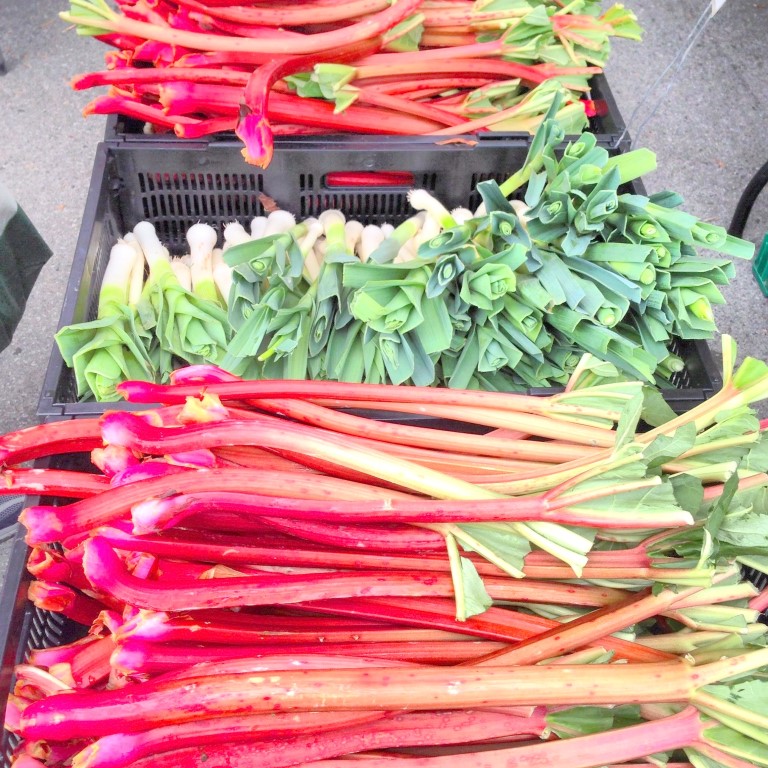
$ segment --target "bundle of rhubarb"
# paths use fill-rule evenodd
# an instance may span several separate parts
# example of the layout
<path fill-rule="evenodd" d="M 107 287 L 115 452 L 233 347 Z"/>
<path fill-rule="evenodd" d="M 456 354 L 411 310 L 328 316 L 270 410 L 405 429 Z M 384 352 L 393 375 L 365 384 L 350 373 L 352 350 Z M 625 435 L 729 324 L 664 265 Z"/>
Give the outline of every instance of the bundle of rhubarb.
<path fill-rule="evenodd" d="M 191 138 L 234 129 L 245 144 L 243 154 L 248 162 L 266 167 L 271 160 L 273 135 L 349 132 L 404 135 L 431 134 L 447 137 L 487 130 L 534 132 L 557 92 L 569 97 L 557 117 L 572 134 L 584 128 L 593 105 L 579 99 L 589 90 L 588 77 L 601 72 L 608 55 L 612 36 L 641 39 L 635 16 L 618 4 L 603 13 L 597 0 L 577 0 L 565 4 L 557 0 L 363 0 L 345 3 L 317 1 L 223 3 L 213 0 L 119 0 L 115 11 L 103 0 L 71 0 L 71 10 L 59 16 L 75 25 L 79 34 L 92 35 L 118 50 L 106 54 L 107 70 L 74 77 L 74 89 L 109 86 L 109 95 L 96 97 L 84 114 L 119 114 L 145 122 L 154 131 L 174 131 L 178 136 Z"/>
<path fill-rule="evenodd" d="M 766 764 L 766 626 L 758 621 L 768 598 L 741 576 L 741 565 L 768 570 L 765 510 L 768 445 L 749 403 L 768 396 L 768 366 L 749 358 L 733 373 L 734 346 L 725 339 L 725 387 L 710 400 L 677 417 L 665 411 L 661 398 L 638 382 L 591 385 L 587 366 L 565 393 L 547 397 L 383 385 L 243 381 L 209 365 L 178 370 L 169 385 L 127 382 L 119 390 L 130 402 L 163 403 L 147 411 L 45 424 L 0 438 L 5 491 L 76 497 L 71 504 L 28 506 L 21 517 L 30 546 L 31 601 L 80 625 L 83 638 L 65 646 L 35 650 L 16 671 L 5 726 L 19 737 L 15 766 L 146 767 L 343 768 L 352 757 L 365 768 L 427 768 L 556 765 L 585 768 L 649 759 L 656 765 L 742 767 Z M 362 406 L 483 426 L 484 434 L 379 422 L 353 413 Z M 90 450 L 97 473 L 19 467 L 24 460 Z"/>
<path fill-rule="evenodd" d="M 655 168 L 655 156 L 644 148 L 613 157 L 587 132 L 561 151 L 562 131 L 553 118 L 557 101 L 533 140 L 524 165 L 500 185 L 491 179 L 477 184 L 480 208 L 449 211 L 426 190 L 410 190 L 409 199 L 415 214 L 396 226 L 366 226 L 333 209 L 298 223 L 289 211 L 277 210 L 250 222 L 250 232 L 238 221 L 225 227 L 222 250 L 216 248 L 220 235 L 209 225 L 197 223 L 188 230 L 189 255 L 172 260 L 151 224 L 143 221 L 115 245 L 106 271 L 96 319 L 64 328 L 56 336 L 64 361 L 75 370 L 79 398 L 117 399 L 115 384 L 134 377 L 164 383 L 175 366 L 208 362 L 247 378 L 308 379 L 512 391 L 565 385 L 583 352 L 587 351 L 633 378 L 664 383 L 686 365 L 671 349 L 677 339 L 709 339 L 716 332 L 712 305 L 724 302 L 719 288 L 735 274 L 732 261 L 699 255 L 699 247 L 750 259 L 755 245 L 678 209 L 682 199 L 671 192 L 642 197 L 621 187 Z"/>

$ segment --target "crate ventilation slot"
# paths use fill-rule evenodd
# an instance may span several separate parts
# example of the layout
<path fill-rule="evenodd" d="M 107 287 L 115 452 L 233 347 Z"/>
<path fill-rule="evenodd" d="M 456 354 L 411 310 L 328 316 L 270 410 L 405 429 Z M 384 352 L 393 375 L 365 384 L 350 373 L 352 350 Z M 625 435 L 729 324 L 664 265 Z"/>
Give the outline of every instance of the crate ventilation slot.
<path fill-rule="evenodd" d="M 343 193 L 339 194 L 331 193 L 303 195 L 300 202 L 300 215 L 303 217 L 319 215 L 322 211 L 330 209 L 343 209 L 348 219 L 363 218 L 369 222 L 378 224 L 389 222 L 396 224 L 408 217 L 413 211 L 404 192 L 395 193 Z"/>

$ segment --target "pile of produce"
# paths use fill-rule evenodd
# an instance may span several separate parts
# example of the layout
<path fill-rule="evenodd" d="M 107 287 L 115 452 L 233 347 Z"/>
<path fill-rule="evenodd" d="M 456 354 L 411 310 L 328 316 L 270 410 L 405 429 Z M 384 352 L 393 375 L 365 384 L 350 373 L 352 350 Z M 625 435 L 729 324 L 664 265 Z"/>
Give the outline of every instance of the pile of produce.
<path fill-rule="evenodd" d="M 686 414 L 674 417 L 656 392 L 628 380 L 592 385 L 589 360 L 564 393 L 548 397 L 385 385 L 242 381 L 210 365 L 180 369 L 169 386 L 132 381 L 118 387 L 130 401 L 163 404 L 142 412 L 107 412 L 102 418 L 49 423 L 0 437 L 3 492 L 75 497 L 75 502 L 25 508 L 32 602 L 81 626 L 81 640 L 35 651 L 17 668 L 5 726 L 20 737 L 14 766 L 269 768 L 344 768 L 428 768 L 557 765 L 582 768 L 642 761 L 678 767 L 766 765 L 766 625 L 758 622 L 768 597 L 743 578 L 741 565 L 768 572 L 764 497 L 768 482 L 768 443 L 750 403 L 768 396 L 768 366 L 748 358 L 734 374 L 735 347 L 725 338 L 725 388 Z M 373 421 L 344 409 L 390 409 L 492 429 L 483 435 Z M 25 460 L 90 451 L 94 471 L 22 468 Z"/>
<path fill-rule="evenodd" d="M 409 197 L 415 215 L 393 226 L 365 226 L 332 209 L 298 223 L 290 212 L 278 210 L 250 221 L 250 231 L 237 221 L 224 228 L 223 249 L 216 248 L 220 233 L 200 222 L 188 230 L 189 255 L 171 260 L 151 224 L 143 221 L 114 246 L 104 278 L 97 319 L 64 328 L 56 336 L 64 361 L 75 370 L 79 397 L 114 401 L 116 384 L 129 378 L 165 382 L 175 366 L 210 362 L 245 378 L 316 379 L 510 391 L 564 385 L 585 350 L 634 378 L 661 383 L 683 368 L 684 362 L 671 348 L 678 339 L 710 339 L 716 331 L 712 306 L 723 301 L 719 288 L 735 274 L 731 261 L 698 254 L 702 247 L 734 257 L 751 258 L 755 246 L 678 209 L 682 199 L 671 192 L 647 196 L 633 193 L 628 184 L 655 167 L 655 156 L 643 148 L 613 157 L 587 132 L 561 150 L 563 132 L 554 119 L 558 101 L 534 138 L 524 165 L 500 185 L 491 180 L 478 183 L 479 209 L 449 211 L 426 190 L 412 190 Z"/>
<path fill-rule="evenodd" d="M 611 36 L 641 39 L 635 16 L 618 3 L 604 12 L 598 0 L 502 0 L 358 0 L 348 3 L 307 0 L 303 2 L 223 3 L 212 0 L 119 0 L 115 11 L 103 0 L 71 0 L 71 12 L 59 14 L 82 34 L 95 36 L 116 49 L 106 55 L 107 70 L 74 77 L 74 89 L 109 86 L 109 94 L 97 97 L 85 110 L 85 114 L 119 114 L 143 121 L 155 131 L 171 130 L 187 139 L 234 129 L 245 144 L 245 160 L 265 167 L 272 157 L 272 136 L 340 132 L 452 136 L 488 130 L 533 132 L 557 94 L 567 96 L 557 118 L 569 133 L 579 133 L 595 107 L 589 100 L 579 100 L 589 89 L 589 77 L 601 71 L 609 53 Z"/>

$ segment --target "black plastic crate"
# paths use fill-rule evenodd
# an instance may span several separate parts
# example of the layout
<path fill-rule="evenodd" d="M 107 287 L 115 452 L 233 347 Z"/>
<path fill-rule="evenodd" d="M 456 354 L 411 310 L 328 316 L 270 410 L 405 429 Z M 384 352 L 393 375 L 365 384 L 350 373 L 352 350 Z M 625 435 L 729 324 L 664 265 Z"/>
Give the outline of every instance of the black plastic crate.
<path fill-rule="evenodd" d="M 15 666 L 26 662 L 32 649 L 45 648 L 70 642 L 86 635 L 87 628 L 58 614 L 37 608 L 27 599 L 28 587 L 33 578 L 26 567 L 30 549 L 24 540 L 26 532 L 22 525 L 16 523 L 9 558 L 0 596 L 0 713 L 4 718 L 7 699 L 13 687 Z M 63 457 L 39 460 L 33 465 L 37 467 L 55 466 L 59 468 L 85 471 L 91 466 L 86 454 L 79 453 Z M 18 742 L 18 737 L 0 727 L 0 768 L 8 768 L 11 763 L 11 755 Z M 21 507 L 42 503 L 49 504 L 69 503 L 74 500 L 55 497 L 25 496 L 21 501 Z"/>
<path fill-rule="evenodd" d="M 591 105 L 594 115 L 590 117 L 586 130 L 595 134 L 600 145 L 612 149 L 629 149 L 630 138 L 605 75 L 599 74 L 590 78 L 590 90 L 583 96 Z M 213 144 L 223 142 L 232 142 L 241 145 L 234 132 L 224 132 L 195 140 L 177 139 L 172 132 L 153 134 L 144 133 L 144 122 L 119 115 L 111 115 L 107 118 L 104 139 L 108 142 L 128 142 L 134 144 L 150 144 L 170 140 L 185 144 L 196 143 Z M 330 134 L 321 138 L 332 142 L 349 140 L 372 139 L 383 147 L 397 142 L 399 138 L 386 135 Z M 515 140 L 528 137 L 527 133 L 486 132 L 470 136 L 479 141 Z M 290 147 L 305 141 L 302 137 L 275 137 L 275 148 Z"/>
<path fill-rule="evenodd" d="M 202 220 L 218 228 L 235 219 L 244 223 L 264 212 L 258 195 L 264 192 L 300 218 L 316 215 L 328 208 L 336 208 L 367 223 L 401 222 L 413 213 L 406 194 L 412 186 L 429 189 L 449 208 L 460 206 L 476 207 L 481 202 L 474 188 L 487 178 L 502 181 L 523 164 L 532 138 L 489 140 L 470 146 L 462 144 L 438 145 L 429 137 L 415 137 L 384 146 L 377 139 L 295 143 L 276 152 L 272 164 L 263 170 L 245 164 L 236 146 L 225 143 L 189 145 L 174 141 L 141 146 L 103 143 L 97 149 L 91 185 L 58 327 L 95 318 L 100 283 L 112 244 L 143 218 L 155 224 L 159 237 L 173 253 L 185 250 L 184 232 L 194 223 Z M 674 410 L 684 411 L 707 398 L 722 385 L 705 342 L 678 342 L 674 350 L 686 361 L 686 369 L 675 377 L 667 398 Z M 101 414 L 106 404 L 93 402 L 77 402 L 74 373 L 66 367 L 54 344 L 37 412 L 42 418 Z M 411 183 L 400 186 L 339 186 L 332 182 L 334 173 L 355 172 L 407 171 Z M 126 403 L 107 404 L 108 409 L 137 407 Z M 643 194 L 641 183 L 627 185 L 628 190 Z M 539 395 L 556 390 L 536 390 Z"/>

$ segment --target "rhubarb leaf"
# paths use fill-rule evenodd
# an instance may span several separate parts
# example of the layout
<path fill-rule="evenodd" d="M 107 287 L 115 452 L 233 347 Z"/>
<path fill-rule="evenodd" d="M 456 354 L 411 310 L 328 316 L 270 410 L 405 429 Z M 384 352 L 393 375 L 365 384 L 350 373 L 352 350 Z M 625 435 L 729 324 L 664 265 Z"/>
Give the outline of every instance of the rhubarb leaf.
<path fill-rule="evenodd" d="M 487 592 L 480 576 L 474 564 L 467 558 L 461 557 L 462 582 L 464 593 L 465 615 L 468 617 L 480 614 L 487 610 L 493 603 L 492 599 Z"/>
<path fill-rule="evenodd" d="M 702 482 L 697 478 L 687 474 L 683 473 L 669 477 L 672 486 L 675 498 L 680 507 L 694 515 L 698 513 L 701 507 L 704 496 L 704 490 Z"/>
<path fill-rule="evenodd" d="M 643 454 L 649 469 L 656 469 L 668 462 L 676 459 L 682 454 L 691 449 L 695 443 L 697 433 L 695 424 L 687 423 L 677 428 L 672 435 L 660 434 L 644 448 Z"/>
<path fill-rule="evenodd" d="M 642 420 L 648 425 L 653 427 L 660 426 L 672 420 L 676 415 L 665 399 L 662 393 L 657 389 L 649 387 L 644 387 L 644 407 L 642 415 Z"/>
<path fill-rule="evenodd" d="M 622 448 L 630 443 L 634 440 L 638 425 L 644 405 L 644 400 L 642 392 L 638 392 L 627 402 L 622 411 L 616 429 L 616 436 L 613 451 L 614 455 L 618 453 Z"/>
<path fill-rule="evenodd" d="M 638 724 L 643 722 L 638 705 L 621 705 L 614 707 L 584 706 L 571 707 L 546 713 L 546 723 L 559 738 L 566 738 L 604 732 L 609 730 Z"/>
<path fill-rule="evenodd" d="M 525 557 L 531 550 L 530 542 L 505 524 L 462 523 L 455 526 L 464 536 L 457 532 L 456 537 L 463 548 L 467 551 L 473 551 L 492 562 L 513 575 L 522 575 Z"/>

